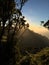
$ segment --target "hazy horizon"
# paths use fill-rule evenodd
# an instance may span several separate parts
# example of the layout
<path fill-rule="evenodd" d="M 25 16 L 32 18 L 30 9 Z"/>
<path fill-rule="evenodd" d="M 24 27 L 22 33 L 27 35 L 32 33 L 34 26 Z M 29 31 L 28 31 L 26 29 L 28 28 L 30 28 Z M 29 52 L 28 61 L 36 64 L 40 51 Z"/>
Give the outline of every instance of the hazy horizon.
<path fill-rule="evenodd" d="M 29 29 L 32 31 L 34 31 L 34 32 L 39 34 L 43 36 L 46 36 L 49 40 L 49 30 L 48 29 L 41 26 L 30 25 Z"/>

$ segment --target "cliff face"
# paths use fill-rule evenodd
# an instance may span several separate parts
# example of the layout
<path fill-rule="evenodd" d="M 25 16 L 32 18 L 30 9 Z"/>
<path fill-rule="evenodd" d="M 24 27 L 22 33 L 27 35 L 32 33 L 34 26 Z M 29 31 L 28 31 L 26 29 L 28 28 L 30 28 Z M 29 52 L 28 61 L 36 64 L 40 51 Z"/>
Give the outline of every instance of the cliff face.
<path fill-rule="evenodd" d="M 34 32 L 29 30 L 30 29 L 27 29 L 24 34 L 23 34 L 21 39 L 19 40 L 21 40 L 19 44 L 20 47 L 23 48 L 29 47 L 34 48 L 43 48 L 49 46 L 49 40 L 45 37 L 38 34 Z"/>

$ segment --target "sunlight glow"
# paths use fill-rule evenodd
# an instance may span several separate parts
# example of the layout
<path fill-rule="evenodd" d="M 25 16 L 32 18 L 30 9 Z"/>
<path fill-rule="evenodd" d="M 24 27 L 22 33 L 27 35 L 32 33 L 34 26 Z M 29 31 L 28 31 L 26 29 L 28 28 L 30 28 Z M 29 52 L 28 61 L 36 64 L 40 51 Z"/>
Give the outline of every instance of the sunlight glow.
<path fill-rule="evenodd" d="M 29 29 L 37 33 L 42 35 L 43 36 L 47 36 L 45 37 L 49 38 L 49 30 L 48 29 L 41 26 L 38 26 L 30 25 Z"/>
<path fill-rule="evenodd" d="M 35 32 L 36 33 L 41 34 L 39 35 L 46 36 L 48 39 L 49 37 L 49 30 L 47 28 L 43 28 L 45 27 L 38 25 L 40 26 L 33 24 L 35 23 L 31 23 L 30 20 L 26 19 L 29 24 L 29 28 L 30 30 Z"/>

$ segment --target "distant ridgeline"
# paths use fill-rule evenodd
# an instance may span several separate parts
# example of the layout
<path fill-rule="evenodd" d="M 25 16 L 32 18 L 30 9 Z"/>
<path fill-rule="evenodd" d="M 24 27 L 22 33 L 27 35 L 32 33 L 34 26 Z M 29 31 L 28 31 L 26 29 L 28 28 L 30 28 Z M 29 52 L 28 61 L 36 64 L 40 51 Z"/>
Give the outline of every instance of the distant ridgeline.
<path fill-rule="evenodd" d="M 19 46 L 21 51 L 25 53 L 24 51 L 26 50 L 32 53 L 36 53 L 36 52 L 41 50 L 42 48 L 49 47 L 49 39 L 44 36 L 43 36 L 32 31 L 28 29 L 24 32 L 24 33 L 20 39 L 21 40 L 18 44 L 18 46 Z"/>

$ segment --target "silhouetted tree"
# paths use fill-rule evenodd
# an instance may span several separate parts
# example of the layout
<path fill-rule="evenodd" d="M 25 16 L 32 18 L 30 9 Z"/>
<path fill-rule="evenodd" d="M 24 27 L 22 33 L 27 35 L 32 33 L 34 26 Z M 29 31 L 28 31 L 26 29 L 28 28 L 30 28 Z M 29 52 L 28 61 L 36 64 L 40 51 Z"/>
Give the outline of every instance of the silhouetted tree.
<path fill-rule="evenodd" d="M 44 21 L 41 21 L 41 25 L 49 30 L 49 19 L 48 21 L 44 23 Z"/>
<path fill-rule="evenodd" d="M 43 26 L 49 29 L 49 20 L 45 23 L 44 24 Z"/>
<path fill-rule="evenodd" d="M 19 10 L 22 10 L 22 8 L 24 5 L 28 0 L 18 0 L 16 1 L 17 7 Z"/>
<path fill-rule="evenodd" d="M 44 21 L 41 21 L 41 25 L 45 26 L 44 27 L 49 29 L 49 19 L 45 24 Z"/>
<path fill-rule="evenodd" d="M 0 37 L 0 41 L 1 39 L 1 38 L 4 32 L 5 26 L 6 21 L 9 19 L 10 19 L 12 13 L 14 8 L 15 8 L 15 1 L 13 0 L 0 0 L 0 17 L 2 20 L 3 24 L 2 31 Z"/>
<path fill-rule="evenodd" d="M 19 30 L 20 28 L 18 28 L 18 31 L 17 31 L 17 27 L 22 25 L 22 24 L 21 25 L 19 23 L 22 23 L 23 22 L 23 24 L 25 24 L 24 20 L 20 22 L 20 18 L 22 16 L 22 13 L 21 10 L 23 6 L 27 0 L 20 0 L 20 8 L 17 6 L 17 4 L 19 5 L 19 2 L 17 3 L 18 0 L 16 0 L 16 3 L 15 3 L 15 0 L 0 0 L 0 18 L 1 19 L 0 22 L 2 22 L 3 23 L 2 30 L 0 35 L 0 59 L 1 61 L 0 61 L 0 65 L 15 65 L 16 64 L 16 51 L 15 51 L 15 47 L 18 40 L 16 36 L 17 36 L 16 31 L 18 33 Z M 2 36 L 3 36 L 4 32 L 7 34 L 6 29 L 5 29 L 5 25 L 7 20 L 8 21 L 8 25 L 6 27 L 8 29 L 8 32 L 9 32 L 8 36 L 7 36 L 7 42 L 4 42 L 3 41 L 1 42 Z M 14 25 L 14 28 L 12 28 L 13 23 L 16 23 L 16 25 Z M 11 31 L 10 28 L 12 28 Z M 3 43 L 5 43 L 4 45 Z M 16 4 L 16 7 L 15 4 Z M 15 21 L 13 22 L 13 21 Z M 13 16 L 14 15 L 14 16 Z M 14 17 L 14 18 L 13 18 Z M 23 18 L 24 19 L 24 18 Z"/>

